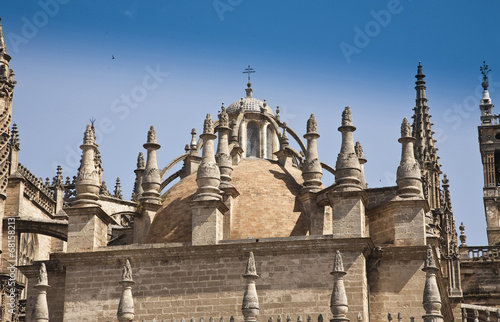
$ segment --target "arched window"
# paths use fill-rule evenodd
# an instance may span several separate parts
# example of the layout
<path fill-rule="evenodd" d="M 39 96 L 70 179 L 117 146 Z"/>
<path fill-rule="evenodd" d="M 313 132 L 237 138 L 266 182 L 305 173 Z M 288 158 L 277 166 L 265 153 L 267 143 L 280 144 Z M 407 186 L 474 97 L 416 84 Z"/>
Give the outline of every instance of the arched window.
<path fill-rule="evenodd" d="M 272 159 L 273 157 L 273 131 L 270 125 L 267 125 L 266 138 L 266 156 L 268 159 Z"/>
<path fill-rule="evenodd" d="M 258 124 L 251 122 L 247 124 L 247 143 L 246 156 L 249 157 L 259 157 L 259 149 L 260 145 L 259 132 Z"/>

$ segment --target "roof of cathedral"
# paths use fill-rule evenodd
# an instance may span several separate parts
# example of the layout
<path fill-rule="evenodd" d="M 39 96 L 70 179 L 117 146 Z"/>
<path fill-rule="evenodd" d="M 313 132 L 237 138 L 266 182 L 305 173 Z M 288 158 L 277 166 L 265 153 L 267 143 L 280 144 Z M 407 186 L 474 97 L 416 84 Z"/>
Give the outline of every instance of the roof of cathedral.
<path fill-rule="evenodd" d="M 301 207 L 297 206 L 296 198 L 300 193 L 303 181 L 301 171 L 294 167 L 283 168 L 277 161 L 257 158 L 244 158 L 234 169 L 232 176 L 232 183 L 240 195 L 234 199 L 231 222 L 231 236 L 226 239 L 238 239 L 272 237 L 285 237 L 297 235 L 306 235 L 308 227 L 306 219 L 303 215 Z M 191 202 L 197 192 L 196 173 L 193 173 L 174 185 L 162 196 L 163 206 L 157 213 L 151 225 L 146 241 L 148 243 L 181 242 L 190 242 L 192 229 Z"/>
<path fill-rule="evenodd" d="M 253 91 L 251 87 L 251 83 L 249 82 L 246 89 L 245 88 L 246 93 L 246 97 L 245 97 L 233 102 L 227 109 L 227 114 L 235 114 L 239 113 L 242 105 L 243 107 L 243 112 L 257 113 L 261 113 L 262 108 L 263 109 L 270 114 L 274 114 L 273 113 L 272 109 L 267 105 L 266 100 L 262 101 L 256 98 L 252 97 L 252 93 Z"/>

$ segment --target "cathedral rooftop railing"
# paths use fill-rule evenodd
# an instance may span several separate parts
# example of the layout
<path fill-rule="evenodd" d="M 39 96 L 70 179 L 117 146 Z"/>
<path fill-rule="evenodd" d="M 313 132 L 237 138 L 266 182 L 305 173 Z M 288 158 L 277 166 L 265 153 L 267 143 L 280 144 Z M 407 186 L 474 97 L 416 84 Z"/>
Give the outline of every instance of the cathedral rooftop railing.
<path fill-rule="evenodd" d="M 475 246 L 477 247 L 469 246 L 460 246 L 460 259 L 462 262 L 489 261 L 500 261 L 500 245 L 496 246 Z"/>
<path fill-rule="evenodd" d="M 18 168 L 18 172 L 26 179 L 26 183 L 25 187 L 24 192 L 29 199 L 33 202 L 39 206 L 49 214 L 54 214 L 56 205 L 54 198 L 54 194 L 52 190 L 39 178 L 35 177 L 26 167 L 19 163 Z"/>

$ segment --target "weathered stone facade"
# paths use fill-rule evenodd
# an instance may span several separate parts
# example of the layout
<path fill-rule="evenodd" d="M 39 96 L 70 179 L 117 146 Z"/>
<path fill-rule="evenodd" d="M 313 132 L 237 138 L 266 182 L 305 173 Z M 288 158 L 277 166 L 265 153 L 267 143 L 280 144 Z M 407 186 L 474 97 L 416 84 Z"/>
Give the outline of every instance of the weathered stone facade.
<path fill-rule="evenodd" d="M 356 110 L 347 107 L 337 116 L 342 145 L 337 160 L 322 160 L 317 148 L 321 143 L 322 121 L 310 115 L 303 138 L 280 119 L 279 112 L 253 96 L 251 82 L 247 83 L 246 96 L 221 109 L 216 120 L 207 114 L 199 139 L 193 128 L 190 145 L 173 161 L 157 160 L 156 152 L 163 142 L 152 126 L 149 130 L 143 153 L 139 153 L 136 169 L 130 169 L 129 175 L 136 177 L 132 200 L 124 200 L 118 178 L 112 195 L 102 179 L 103 171 L 93 125 L 84 128 L 81 165 L 73 178 L 63 178 L 60 167 L 53 179 L 43 182 L 19 163 L 20 139 L 16 125 L 9 132 L 14 81 L 0 26 L 0 203 L 2 252 L 0 256 L 1 321 L 126 321 L 188 319 L 213 322 L 210 317 L 241 321 L 365 321 L 385 321 L 400 311 L 404 320 L 443 321 L 483 319 L 500 320 L 500 284 L 498 276 L 500 262 L 497 163 L 497 116 L 492 115 L 485 68 L 481 108 L 480 144 L 485 170 L 485 201 L 489 246 L 477 248 L 466 246 L 465 227 L 457 236 L 447 178 L 441 174 L 425 93 L 425 77 L 420 63 L 417 68 L 416 95 L 412 129 L 407 119 L 403 120 L 400 134 L 394 133 L 393 139 L 401 143 L 400 166 L 394 170 L 397 176 L 396 186 L 368 189 L 364 173 L 365 158 L 360 143 L 355 140 Z M 322 181 L 324 171 L 335 174 L 335 183 L 326 187 Z M 181 171 L 173 172 L 175 164 L 183 164 Z"/>

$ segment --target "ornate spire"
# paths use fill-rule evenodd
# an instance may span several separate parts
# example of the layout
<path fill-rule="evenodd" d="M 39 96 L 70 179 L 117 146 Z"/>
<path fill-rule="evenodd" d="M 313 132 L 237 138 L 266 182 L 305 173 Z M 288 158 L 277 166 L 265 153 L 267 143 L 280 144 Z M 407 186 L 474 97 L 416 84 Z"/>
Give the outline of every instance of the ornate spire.
<path fill-rule="evenodd" d="M 362 190 L 361 181 L 360 182 L 361 169 L 359 160 L 354 149 L 353 133 L 356 129 L 352 124 L 352 115 L 349 107 L 347 105 L 342 114 L 342 125 L 338 129 L 342 134 L 342 142 L 341 149 L 336 162 L 336 184 L 335 191 L 357 191 Z"/>
<path fill-rule="evenodd" d="M 255 280 L 259 278 L 257 274 L 253 252 L 250 252 L 248 258 L 245 271 L 243 276 L 246 280 L 246 286 L 243 299 L 242 306 L 242 313 L 244 317 L 244 321 L 257 321 L 256 318 L 259 313 L 259 303 L 258 296 L 256 291 Z"/>
<path fill-rule="evenodd" d="M 345 290 L 344 281 L 344 276 L 346 273 L 344 270 L 342 257 L 341 252 L 337 250 L 334 257 L 334 261 L 333 270 L 331 274 L 334 278 L 334 284 L 331 297 L 330 308 L 334 318 L 329 321 L 333 322 L 350 321 L 346 317 L 348 310 L 348 305 L 347 298 Z"/>
<path fill-rule="evenodd" d="M 197 177 L 198 191 L 194 200 L 220 200 L 221 198 L 219 187 L 221 179 L 220 176 L 220 171 L 215 159 L 214 152 L 214 139 L 217 137 L 214 135 L 213 122 L 210 114 L 207 114 L 204 124 L 204 133 L 200 136 L 203 141 L 203 146 L 202 159 L 197 172 Z"/>
<path fill-rule="evenodd" d="M 229 126 L 229 122 L 228 115 L 226 111 L 223 103 L 222 102 L 221 110 L 218 114 L 219 123 L 217 127 L 217 131 L 219 135 L 217 153 L 215 157 L 220 171 L 220 176 L 221 180 L 220 187 L 221 189 L 226 188 L 230 188 L 234 186 L 231 183 L 231 175 L 233 170 L 232 165 L 232 160 L 230 156 L 229 149 L 229 144 L 228 139 L 231 129 Z"/>
<path fill-rule="evenodd" d="M 411 135 L 410 126 L 408 120 L 404 117 L 401 127 L 401 137 L 398 141 L 402 144 L 402 152 L 400 164 L 397 170 L 397 175 L 398 195 L 403 198 L 415 197 L 420 198 L 422 197 L 422 186 L 420 168 L 414 157 L 413 144 L 415 140 Z"/>
<path fill-rule="evenodd" d="M 317 144 L 317 140 L 320 136 L 317 132 L 317 124 L 313 113 L 308 120 L 306 129 L 307 133 L 303 136 L 307 141 L 307 147 L 305 159 L 303 163 L 302 170 L 302 176 L 304 180 L 304 189 L 312 192 L 319 191 L 321 186 L 322 171 L 321 164 L 318 157 Z"/>
<path fill-rule="evenodd" d="M 12 114 L 12 100 L 14 87 L 16 83 L 14 80 L 14 73 L 9 67 L 10 56 L 7 54 L 1 23 L 0 24 L 0 195 L 5 197 L 7 182 L 7 178 L 10 173 L 9 170 L 9 163 L 10 135 L 9 131 Z M 16 166 L 10 168 L 17 170 L 17 154 L 15 157 Z"/>
<path fill-rule="evenodd" d="M 196 135 L 196 131 L 194 127 L 191 132 L 191 139 L 190 148 L 191 154 L 197 154 L 198 149 L 197 144 Z"/>
<path fill-rule="evenodd" d="M 114 192 L 114 197 L 120 199 L 122 199 L 123 198 L 121 190 L 120 178 L 118 177 L 116 180 L 116 182 Z"/>
<path fill-rule="evenodd" d="M 37 290 L 37 294 L 33 308 L 31 316 L 31 320 L 39 322 L 45 321 L 49 321 L 49 313 L 47 299 L 46 297 L 47 291 L 50 287 L 48 284 L 48 280 L 46 267 L 44 263 L 41 263 L 38 273 L 38 283 L 33 287 Z"/>
<path fill-rule="evenodd" d="M 423 316 L 424 322 L 438 322 L 443 321 L 443 317 L 441 314 L 441 298 L 438 287 L 436 279 L 436 274 L 438 270 L 435 263 L 433 250 L 430 244 L 427 247 L 425 262 L 423 270 L 426 274 L 426 280 L 423 295 L 423 306 L 426 314 Z"/>
<path fill-rule="evenodd" d="M 88 124 L 84 133 L 83 143 L 80 147 L 82 150 L 82 156 L 81 163 L 75 184 L 76 196 L 75 204 L 96 204 L 100 188 L 99 175 L 99 171 L 96 167 L 95 159 L 97 148 L 93 132 L 90 124 Z"/>
<path fill-rule="evenodd" d="M 147 160 L 146 165 L 143 176 L 142 182 L 142 186 L 143 192 L 141 196 L 141 201 L 154 203 L 158 203 L 160 194 L 159 192 L 160 188 L 161 180 L 160 171 L 157 165 L 156 151 L 162 146 L 157 143 L 156 133 L 153 126 L 151 126 L 147 136 L 147 142 L 143 146 L 147 151 Z"/>
<path fill-rule="evenodd" d="M 417 70 L 415 86 L 416 94 L 416 104 L 414 109 L 413 122 L 413 129 L 412 134 L 415 139 L 414 148 L 414 156 L 420 166 L 422 181 L 425 188 L 423 192 L 426 199 L 428 199 L 431 209 L 440 208 L 440 183 L 439 176 L 441 172 L 440 165 L 438 161 L 437 151 L 433 137 L 432 124 L 430 120 L 429 107 L 427 106 L 426 89 L 422 67 L 420 61 Z"/>
<path fill-rule="evenodd" d="M 0 20 L 0 52 L 1 58 L 9 62 L 11 58 L 8 54 L 6 48 L 3 31 L 3 28 L 1 22 L 1 17 Z"/>
<path fill-rule="evenodd" d="M 52 181 L 52 185 L 57 186 L 58 186 L 62 187 L 64 183 L 63 180 L 62 172 L 62 168 L 59 164 L 56 169 L 56 175 L 53 179 Z"/>
<path fill-rule="evenodd" d="M 135 316 L 134 306 L 134 302 L 132 294 L 131 286 L 135 284 L 132 278 L 132 271 L 130 263 L 127 258 L 122 271 L 122 279 L 119 283 L 123 288 L 121 296 L 118 307 L 117 313 L 118 321 L 123 322 L 127 321 L 132 321 Z"/>
<path fill-rule="evenodd" d="M 100 189 L 99 195 L 109 197 L 111 196 L 110 192 L 109 192 L 106 184 L 104 180 L 103 180 L 101 184 Z"/>

